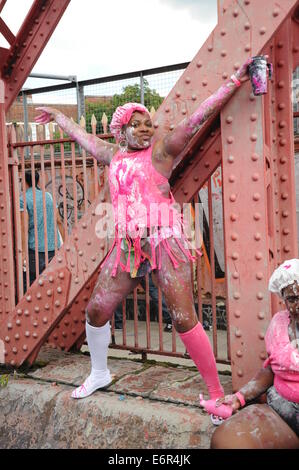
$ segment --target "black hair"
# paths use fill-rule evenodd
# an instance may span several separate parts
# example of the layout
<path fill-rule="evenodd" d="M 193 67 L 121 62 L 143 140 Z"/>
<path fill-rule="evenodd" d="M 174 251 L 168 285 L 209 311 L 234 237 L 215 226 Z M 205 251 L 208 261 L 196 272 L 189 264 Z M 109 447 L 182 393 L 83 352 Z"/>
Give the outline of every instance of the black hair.
<path fill-rule="evenodd" d="M 25 180 L 29 187 L 32 187 L 32 174 L 30 170 L 26 171 L 25 172 Z M 37 187 L 39 182 L 39 173 L 37 172 L 35 172 L 35 187 Z"/>

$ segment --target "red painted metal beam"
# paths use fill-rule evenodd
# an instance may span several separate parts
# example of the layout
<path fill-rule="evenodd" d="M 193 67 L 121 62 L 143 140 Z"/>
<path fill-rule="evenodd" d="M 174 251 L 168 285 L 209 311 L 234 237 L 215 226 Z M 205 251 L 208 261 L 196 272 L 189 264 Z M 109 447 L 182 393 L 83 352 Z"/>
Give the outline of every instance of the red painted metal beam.
<path fill-rule="evenodd" d="M 17 96 L 21 88 L 41 54 L 62 16 L 70 1 L 71 0 L 35 0 L 14 40 L 12 41 L 10 49 L 4 54 L 2 49 L 2 60 L 4 55 L 6 56 L 2 63 L 0 73 L 6 85 L 5 90 L 5 110 L 7 111 Z"/>

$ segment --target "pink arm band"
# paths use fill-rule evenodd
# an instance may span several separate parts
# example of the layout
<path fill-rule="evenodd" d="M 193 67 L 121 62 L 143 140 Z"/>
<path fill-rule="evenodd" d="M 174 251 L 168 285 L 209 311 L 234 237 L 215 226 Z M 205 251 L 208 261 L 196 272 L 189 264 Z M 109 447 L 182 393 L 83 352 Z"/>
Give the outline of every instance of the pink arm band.
<path fill-rule="evenodd" d="M 238 399 L 239 400 L 242 407 L 245 406 L 245 399 L 242 393 L 238 391 L 238 392 L 235 393 L 235 395 Z"/>
<path fill-rule="evenodd" d="M 231 76 L 231 79 L 238 87 L 241 86 L 241 83 L 234 74 Z"/>

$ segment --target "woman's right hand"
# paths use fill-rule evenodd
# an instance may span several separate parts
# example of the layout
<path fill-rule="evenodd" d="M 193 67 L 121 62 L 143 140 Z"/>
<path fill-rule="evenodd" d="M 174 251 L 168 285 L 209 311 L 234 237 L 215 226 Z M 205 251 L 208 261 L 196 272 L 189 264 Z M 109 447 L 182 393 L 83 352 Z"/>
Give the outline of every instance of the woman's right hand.
<path fill-rule="evenodd" d="M 41 111 L 39 115 L 35 117 L 35 122 L 39 124 L 46 124 L 50 122 L 54 121 L 56 116 L 59 112 L 58 110 L 50 107 L 40 107 L 36 108 L 37 111 Z"/>

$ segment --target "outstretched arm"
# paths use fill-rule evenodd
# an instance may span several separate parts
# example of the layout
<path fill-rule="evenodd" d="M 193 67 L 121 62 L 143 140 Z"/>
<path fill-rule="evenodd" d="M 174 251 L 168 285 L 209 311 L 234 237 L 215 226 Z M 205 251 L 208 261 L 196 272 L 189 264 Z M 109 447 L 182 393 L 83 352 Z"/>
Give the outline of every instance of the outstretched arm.
<path fill-rule="evenodd" d="M 163 140 L 164 148 L 164 152 L 175 160 L 193 136 L 212 115 L 217 113 L 233 94 L 238 86 L 231 78 L 228 82 L 223 85 L 212 95 L 200 104 L 197 110 L 189 117 L 184 119 L 176 126 L 174 130 L 165 136 Z M 234 75 L 238 81 L 243 82 L 249 79 L 247 72 L 247 68 L 252 59 L 249 59 Z M 179 163 L 176 159 L 175 164 Z"/>
<path fill-rule="evenodd" d="M 35 119 L 36 122 L 40 124 L 45 124 L 54 121 L 58 124 L 61 129 L 65 132 L 81 146 L 93 156 L 100 164 L 109 165 L 113 156 L 117 150 L 117 145 L 106 142 L 94 135 L 88 133 L 80 126 L 67 117 L 58 110 L 50 107 L 40 107 L 36 110 L 42 111 Z"/>

